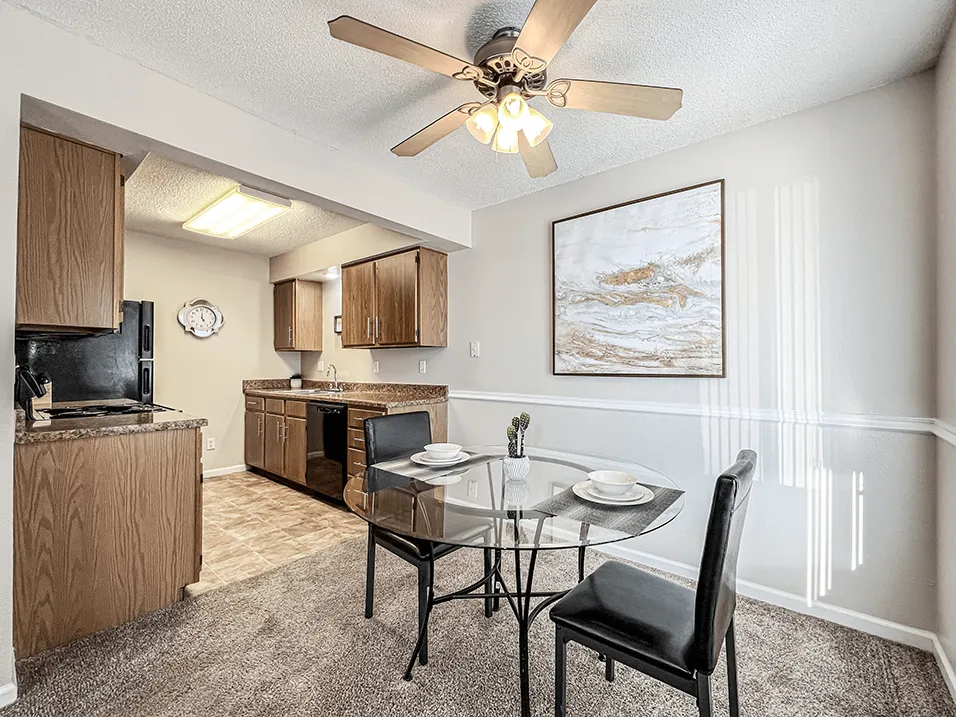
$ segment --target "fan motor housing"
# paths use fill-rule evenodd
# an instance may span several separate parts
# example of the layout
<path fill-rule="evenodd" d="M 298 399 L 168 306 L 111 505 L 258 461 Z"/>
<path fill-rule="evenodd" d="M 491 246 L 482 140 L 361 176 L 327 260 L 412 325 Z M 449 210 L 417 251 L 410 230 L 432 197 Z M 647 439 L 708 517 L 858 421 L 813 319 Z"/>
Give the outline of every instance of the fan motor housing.
<path fill-rule="evenodd" d="M 515 84 L 511 78 L 517 69 L 511 55 L 520 32 L 519 28 L 509 26 L 497 30 L 491 39 L 479 48 L 474 57 L 474 64 L 486 70 L 493 80 L 500 85 L 509 84 Z M 524 75 L 517 84 L 524 90 L 542 90 L 546 84 L 546 70 L 539 73 Z M 475 86 L 484 96 L 490 99 L 497 99 L 497 89 L 476 81 Z"/>

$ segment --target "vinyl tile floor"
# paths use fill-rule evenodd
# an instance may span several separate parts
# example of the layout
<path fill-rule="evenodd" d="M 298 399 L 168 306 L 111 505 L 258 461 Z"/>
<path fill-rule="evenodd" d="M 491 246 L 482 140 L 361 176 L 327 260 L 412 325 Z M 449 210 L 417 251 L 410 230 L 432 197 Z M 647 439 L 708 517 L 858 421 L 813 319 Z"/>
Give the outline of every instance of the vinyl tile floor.
<path fill-rule="evenodd" d="M 193 596 L 259 574 L 364 534 L 367 529 L 366 523 L 345 508 L 335 506 L 295 489 L 249 471 L 205 479 L 203 494 L 203 566 L 199 582 L 187 587 L 187 594 Z"/>

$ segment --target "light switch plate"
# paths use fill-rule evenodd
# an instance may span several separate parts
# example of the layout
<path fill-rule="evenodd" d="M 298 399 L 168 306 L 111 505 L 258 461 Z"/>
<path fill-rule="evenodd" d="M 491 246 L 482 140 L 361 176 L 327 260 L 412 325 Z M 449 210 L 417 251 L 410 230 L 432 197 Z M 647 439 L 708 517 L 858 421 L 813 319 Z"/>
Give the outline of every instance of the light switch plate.
<path fill-rule="evenodd" d="M 473 358 L 478 358 L 480 355 L 480 349 L 479 342 L 474 341 L 470 343 L 470 356 Z"/>
<path fill-rule="evenodd" d="M 206 441 L 206 449 L 209 450 L 215 450 L 216 446 L 215 439 L 214 437 L 209 437 Z"/>
<path fill-rule="evenodd" d="M 470 480 L 468 484 L 468 497 L 470 498 L 477 499 L 478 495 L 478 482 L 474 480 Z"/>
<path fill-rule="evenodd" d="M 317 371 L 324 371 L 325 367 L 324 360 L 319 360 L 317 364 Z"/>
<path fill-rule="evenodd" d="M 426 372 L 426 360 L 420 360 L 419 363 L 419 370 L 420 374 L 425 374 Z"/>
<path fill-rule="evenodd" d="M 375 360 L 372 367 L 373 373 L 378 374 L 380 370 L 380 365 L 378 360 Z"/>

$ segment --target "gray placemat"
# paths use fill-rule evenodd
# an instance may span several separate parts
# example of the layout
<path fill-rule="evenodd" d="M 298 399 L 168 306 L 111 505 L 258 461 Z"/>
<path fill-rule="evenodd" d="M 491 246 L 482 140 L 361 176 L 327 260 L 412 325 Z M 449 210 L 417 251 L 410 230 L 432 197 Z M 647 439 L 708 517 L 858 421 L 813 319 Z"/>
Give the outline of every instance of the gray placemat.
<path fill-rule="evenodd" d="M 534 506 L 532 509 L 558 517 L 565 518 L 633 535 L 638 536 L 683 495 L 684 491 L 676 489 L 641 483 L 654 492 L 654 498 L 647 503 L 630 506 L 609 506 L 587 501 L 574 494 L 570 488 Z"/>
<path fill-rule="evenodd" d="M 382 462 L 374 465 L 373 469 L 399 475 L 410 479 L 421 480 L 427 480 L 445 476 L 459 472 L 463 472 L 472 468 L 500 459 L 499 457 L 483 454 L 472 454 L 468 460 L 448 466 L 427 466 L 415 463 L 408 458 L 403 458 Z"/>

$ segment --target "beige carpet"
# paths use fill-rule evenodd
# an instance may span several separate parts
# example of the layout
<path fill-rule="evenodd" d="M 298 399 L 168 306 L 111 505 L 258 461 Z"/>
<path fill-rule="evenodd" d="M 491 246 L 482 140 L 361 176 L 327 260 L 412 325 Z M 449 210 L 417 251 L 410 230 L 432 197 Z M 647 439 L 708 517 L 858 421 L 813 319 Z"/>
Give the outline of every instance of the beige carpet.
<path fill-rule="evenodd" d="M 0 713 L 0 717 L 199 716 L 204 717 L 366 715 L 378 717 L 504 716 L 517 714 L 516 635 L 513 615 L 505 606 L 492 620 L 485 620 L 477 603 L 457 602 L 437 607 L 431 629 L 431 664 L 418 668 L 414 683 L 402 682 L 401 672 L 414 638 L 414 572 L 397 558 L 380 551 L 376 618 L 363 620 L 364 540 L 353 541 L 235 584 L 193 598 L 138 621 L 18 664 L 21 701 Z M 745 717 L 890 716 L 956 717 L 956 713 L 931 655 L 744 598 L 737 609 L 741 712 Z M 569 713 L 575 717 L 689 717 L 696 714 L 693 699 L 620 666 L 615 684 L 603 681 L 603 665 L 581 647 L 570 647 Z M 533 702 L 536 715 L 553 715 L 553 631 L 545 614 L 536 623 L 532 637 Z M 437 564 L 440 587 L 454 587 L 477 575 L 481 555 L 461 550 Z M 539 563 L 540 585 L 569 585 L 576 573 L 573 554 L 545 553 Z M 717 678 L 716 715 L 728 713 L 723 672 Z M 601 559 L 590 558 L 591 570 Z"/>

